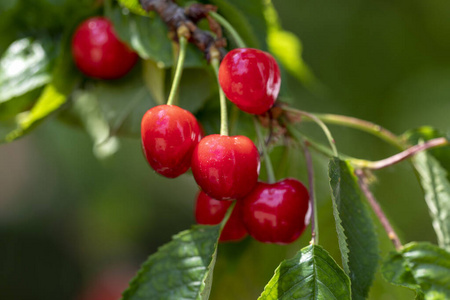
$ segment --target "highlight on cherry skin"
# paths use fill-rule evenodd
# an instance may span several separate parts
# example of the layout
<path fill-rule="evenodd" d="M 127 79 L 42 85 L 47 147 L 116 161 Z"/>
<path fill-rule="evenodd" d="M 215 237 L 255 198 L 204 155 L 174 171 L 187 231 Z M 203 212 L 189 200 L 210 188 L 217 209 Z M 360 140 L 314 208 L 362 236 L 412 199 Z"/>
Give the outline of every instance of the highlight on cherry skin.
<path fill-rule="evenodd" d="M 186 172 L 190 167 L 192 154 L 196 146 L 202 137 L 201 129 L 194 115 L 186 110 L 174 105 L 159 105 L 148 110 L 143 117 L 141 123 L 141 140 L 144 154 L 151 167 L 158 173 L 169 178 L 174 178 Z"/>
<path fill-rule="evenodd" d="M 268 183 L 258 182 L 256 186 L 246 198 L 238 200 L 243 202 L 242 207 L 243 221 L 249 234 L 255 239 L 261 242 L 268 243 L 287 244 L 296 240 L 306 228 L 308 222 L 306 219 L 309 207 L 309 194 L 307 188 L 299 181 L 290 177 L 272 184 Z"/>
<path fill-rule="evenodd" d="M 195 180 L 204 192 L 214 199 L 221 200 L 239 199 L 247 195 L 253 188 L 256 184 L 259 175 L 260 165 L 260 159 L 258 150 L 252 141 L 247 136 L 229 136 L 214 134 L 205 137 L 199 142 L 194 151 L 192 157 L 191 167 Z"/>
<path fill-rule="evenodd" d="M 220 201 L 212 198 L 202 191 L 199 191 L 196 198 L 195 211 L 195 219 L 198 224 L 209 225 L 217 225 L 222 221 L 228 209 L 231 205 L 233 201 Z M 219 238 L 220 242 L 240 241 L 248 235 L 246 230 L 242 221 L 242 206 L 238 200 L 226 224 L 223 229 Z"/>
<path fill-rule="evenodd" d="M 117 79 L 125 75 L 131 70 L 138 60 L 138 55 L 123 42 L 119 40 L 114 30 L 112 23 L 107 19 L 103 17 L 93 17 L 82 22 L 77 28 L 73 36 L 71 46 L 73 59 L 77 67 L 87 76 L 106 80 Z"/>
<path fill-rule="evenodd" d="M 219 83 L 228 99 L 234 103 L 237 107 L 246 112 L 252 114 L 262 114 L 269 110 L 273 105 L 279 93 L 281 83 L 280 70 L 276 60 L 268 53 L 258 49 L 246 48 L 237 48 L 227 53 L 220 65 L 219 72 Z"/>

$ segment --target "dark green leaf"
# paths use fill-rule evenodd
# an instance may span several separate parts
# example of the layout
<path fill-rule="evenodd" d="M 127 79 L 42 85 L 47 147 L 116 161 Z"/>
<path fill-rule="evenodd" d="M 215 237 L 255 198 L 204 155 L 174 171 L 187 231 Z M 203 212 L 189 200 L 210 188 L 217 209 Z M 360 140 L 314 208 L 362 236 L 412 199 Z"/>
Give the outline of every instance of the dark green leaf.
<path fill-rule="evenodd" d="M 180 83 L 179 94 L 179 105 L 185 109 L 195 113 L 204 105 L 206 101 L 216 94 L 218 95 L 218 84 L 214 72 L 210 69 L 185 69 Z M 211 99 L 218 101 L 218 96 L 216 99 Z"/>
<path fill-rule="evenodd" d="M 419 175 L 421 184 L 425 193 L 425 199 L 429 209 L 434 229 L 437 235 L 439 245 L 448 251 L 450 251 L 450 182 L 448 181 L 447 172 L 434 157 L 426 152 L 421 152 L 413 157 L 413 163 Z"/>
<path fill-rule="evenodd" d="M 314 244 L 304 248 L 296 254 L 293 258 L 283 261 L 275 271 L 275 274 L 266 286 L 258 300 L 295 299 L 344 299 L 351 300 L 350 279 L 327 252 L 320 246 Z"/>
<path fill-rule="evenodd" d="M 438 247 L 428 243 L 411 243 L 404 246 L 400 252 L 395 252 L 391 253 L 383 264 L 381 270 L 384 277 L 387 281 L 393 284 L 406 287 L 416 291 L 416 299 L 446 299 L 450 299 L 450 253 Z"/>
<path fill-rule="evenodd" d="M 10 117 L 22 111 L 32 104 L 33 101 L 37 99 L 40 91 L 38 89 L 51 81 L 51 71 L 55 56 L 55 50 L 54 41 L 48 38 L 37 40 L 30 38 L 23 38 L 12 43 L 0 60 L 0 118 Z"/>
<path fill-rule="evenodd" d="M 329 164 L 329 175 L 333 201 L 333 209 L 344 271 L 349 275 L 352 282 L 352 291 L 353 299 L 365 299 L 372 283 L 379 259 L 379 255 L 378 244 L 374 225 L 365 201 L 362 196 L 355 175 L 354 177 L 353 169 L 346 161 L 342 161 L 337 158 L 333 158 Z"/>
<path fill-rule="evenodd" d="M 159 68 L 166 68 L 174 66 L 173 42 L 169 38 L 167 26 L 156 14 L 148 17 L 126 13 L 119 7 L 114 7 L 105 10 L 105 15 L 114 22 L 114 27 L 120 38 L 131 46 L 143 59 L 150 59 L 156 62 Z M 206 61 L 203 57 L 203 53 L 191 44 L 188 44 L 184 68 L 195 67 L 206 67 Z"/>
<path fill-rule="evenodd" d="M 207 226 L 197 225 L 190 230 L 184 231 L 174 236 L 171 242 L 161 247 L 155 254 L 151 255 L 141 268 L 136 277 L 130 282 L 130 286 L 123 294 L 123 300 L 145 300 L 150 299 L 154 300 L 187 299 L 208 299 L 212 280 L 212 272 L 215 263 L 217 250 L 217 242 L 220 231 L 220 225 L 214 226 Z"/>
<path fill-rule="evenodd" d="M 245 1 L 237 0 L 213 0 L 208 2 L 218 6 L 218 13 L 228 20 L 237 31 L 245 42 L 248 47 L 261 49 L 267 51 L 267 45 L 266 41 L 267 35 L 267 27 L 264 15 L 264 1 L 260 0 L 249 0 Z M 234 40 L 229 37 L 230 42 Z"/>

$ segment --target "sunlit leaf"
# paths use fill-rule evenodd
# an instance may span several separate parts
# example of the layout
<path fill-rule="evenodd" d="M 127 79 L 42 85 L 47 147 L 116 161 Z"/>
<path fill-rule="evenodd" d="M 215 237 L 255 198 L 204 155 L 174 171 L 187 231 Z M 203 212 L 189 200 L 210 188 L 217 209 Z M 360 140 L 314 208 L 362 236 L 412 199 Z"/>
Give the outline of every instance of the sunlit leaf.
<path fill-rule="evenodd" d="M 311 71 L 302 59 L 302 45 L 300 39 L 294 34 L 282 29 L 277 13 L 271 2 L 272 1 L 266 1 L 265 12 L 265 16 L 268 25 L 267 40 L 270 52 L 274 54 L 288 71 L 295 76 L 306 85 L 312 85 L 316 81 Z"/>
<path fill-rule="evenodd" d="M 428 243 L 411 243 L 404 246 L 400 252 L 391 252 L 383 264 L 381 269 L 383 276 L 388 282 L 414 290 L 416 293 L 416 299 L 424 299 L 442 300 L 450 298 L 450 253 L 438 247 Z"/>
<path fill-rule="evenodd" d="M 184 231 L 174 236 L 172 241 L 163 246 L 144 263 L 137 275 L 130 283 L 130 287 L 123 293 L 123 300 L 145 300 L 150 299 L 155 300 L 162 299 L 166 300 L 185 299 L 208 299 L 212 281 L 212 272 L 215 263 L 217 251 L 217 243 L 220 231 L 220 225 L 214 226 L 203 226 L 197 225 L 190 230 Z"/>
<path fill-rule="evenodd" d="M 333 201 L 333 209 L 341 254 L 344 269 L 351 279 L 353 299 L 366 299 L 375 274 L 379 259 L 378 243 L 374 225 L 368 209 L 360 190 L 352 168 L 348 163 L 337 158 L 333 158 L 329 164 L 329 175 Z"/>
<path fill-rule="evenodd" d="M 351 300 L 350 279 L 327 252 L 321 246 L 315 245 L 311 245 L 304 248 L 296 254 L 293 258 L 283 261 L 275 271 L 275 274 L 266 286 L 258 300 L 272 300 L 307 299 L 313 300 L 320 299 L 342 299 Z"/>
<path fill-rule="evenodd" d="M 23 38 L 12 43 L 0 60 L 0 117 L 5 117 L 17 114 L 27 108 L 39 95 L 40 90 L 35 90 L 50 82 L 52 78 L 51 70 L 55 56 L 55 50 L 54 41 L 48 38 L 38 40 L 31 38 Z"/>

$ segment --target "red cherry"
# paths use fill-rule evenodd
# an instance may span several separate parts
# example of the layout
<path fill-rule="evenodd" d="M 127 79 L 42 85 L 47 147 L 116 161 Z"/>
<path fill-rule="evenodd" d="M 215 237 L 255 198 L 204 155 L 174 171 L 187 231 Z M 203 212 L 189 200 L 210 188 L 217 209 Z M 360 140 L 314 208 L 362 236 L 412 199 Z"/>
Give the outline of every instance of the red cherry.
<path fill-rule="evenodd" d="M 197 196 L 195 211 L 195 217 L 198 224 L 211 225 L 219 224 L 223 219 L 228 209 L 232 203 L 231 201 L 220 201 L 212 198 L 202 191 L 200 191 Z M 240 205 L 238 201 L 225 226 L 222 231 L 219 241 L 223 242 L 232 241 L 238 241 L 243 239 L 248 234 L 242 222 L 242 205 Z"/>
<path fill-rule="evenodd" d="M 307 226 L 305 219 L 309 206 L 309 195 L 307 189 L 302 183 L 295 179 L 288 178 L 272 184 L 259 182 L 250 194 L 239 201 L 243 201 L 243 220 L 248 232 L 252 237 L 261 242 L 268 243 L 287 244 L 296 240 Z"/>
<path fill-rule="evenodd" d="M 119 40 L 114 31 L 112 23 L 108 19 L 101 17 L 95 17 L 87 20 L 79 25 L 74 34 L 72 41 L 72 54 L 76 65 L 85 75 L 101 79 L 116 79 L 125 75 L 134 66 L 138 59 L 138 55 L 134 52 L 123 42 Z"/>
<path fill-rule="evenodd" d="M 260 161 L 258 150 L 252 141 L 248 138 L 244 136 L 227 136 L 215 134 L 204 137 L 194 150 L 191 167 L 195 180 L 205 193 L 217 200 L 236 199 L 241 198 L 250 192 L 256 184 L 259 173 Z"/>
<path fill-rule="evenodd" d="M 188 111 L 173 105 L 159 105 L 148 110 L 142 118 L 141 127 L 141 140 L 145 156 L 151 167 L 157 172 L 162 175 L 170 178 L 174 178 L 184 173 L 189 169 L 191 162 L 191 157 L 195 147 L 201 139 L 201 129 L 195 117 Z"/>
<path fill-rule="evenodd" d="M 231 51 L 226 55 L 221 63 L 219 70 L 219 82 L 226 96 L 243 111 L 253 114 L 262 114 L 271 108 L 278 96 L 281 82 L 279 67 L 275 59 L 268 53 L 257 49 L 245 48 L 239 48 Z"/>

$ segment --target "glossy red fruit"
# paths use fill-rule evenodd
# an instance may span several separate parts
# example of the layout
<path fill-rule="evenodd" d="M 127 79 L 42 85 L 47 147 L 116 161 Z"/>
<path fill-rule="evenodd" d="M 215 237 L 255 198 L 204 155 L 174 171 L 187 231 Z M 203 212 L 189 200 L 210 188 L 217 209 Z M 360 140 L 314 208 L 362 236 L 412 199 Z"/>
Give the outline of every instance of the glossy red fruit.
<path fill-rule="evenodd" d="M 124 42 L 120 41 L 114 31 L 112 23 L 108 19 L 101 17 L 95 17 L 87 20 L 80 24 L 73 35 L 72 42 L 72 53 L 75 63 L 80 70 L 88 76 L 103 79 L 116 79 L 121 77 L 128 73 L 138 60 L 138 55 L 127 46 Z"/>
<path fill-rule="evenodd" d="M 188 111 L 174 105 L 159 105 L 148 110 L 142 118 L 141 127 L 141 140 L 145 156 L 151 167 L 157 172 L 162 175 L 170 178 L 174 178 L 186 172 L 190 168 L 192 154 L 196 146 L 202 137 L 200 127 L 195 117 Z"/>
<path fill-rule="evenodd" d="M 248 232 L 252 237 L 261 242 L 268 243 L 287 244 L 296 240 L 307 226 L 306 216 L 309 208 L 309 194 L 306 188 L 302 183 L 295 179 L 288 178 L 272 184 L 259 182 L 250 194 L 243 199 L 243 219 Z"/>
<path fill-rule="evenodd" d="M 279 93 L 281 81 L 280 72 L 277 62 L 270 54 L 257 49 L 245 48 L 239 48 L 231 51 L 225 56 L 221 63 L 219 70 L 219 82 L 226 96 L 243 111 L 253 114 L 262 114 L 272 107 Z"/>
<path fill-rule="evenodd" d="M 191 166 L 194 177 L 197 183 L 205 193 L 213 198 L 218 200 L 237 199 L 241 198 L 250 192 L 256 184 L 259 173 L 260 161 L 258 150 L 252 141 L 248 138 L 244 136 L 227 136 L 215 134 L 207 136 L 200 141 L 193 153 Z"/>
<path fill-rule="evenodd" d="M 195 208 L 195 217 L 198 224 L 211 225 L 219 224 L 223 219 L 228 209 L 232 203 L 232 201 L 220 201 L 212 198 L 202 191 L 200 191 L 197 196 Z M 243 239 L 247 234 L 247 232 L 242 221 L 242 205 L 240 205 L 238 201 L 231 215 L 222 231 L 219 241 L 223 242 L 232 241 L 238 241 Z"/>

